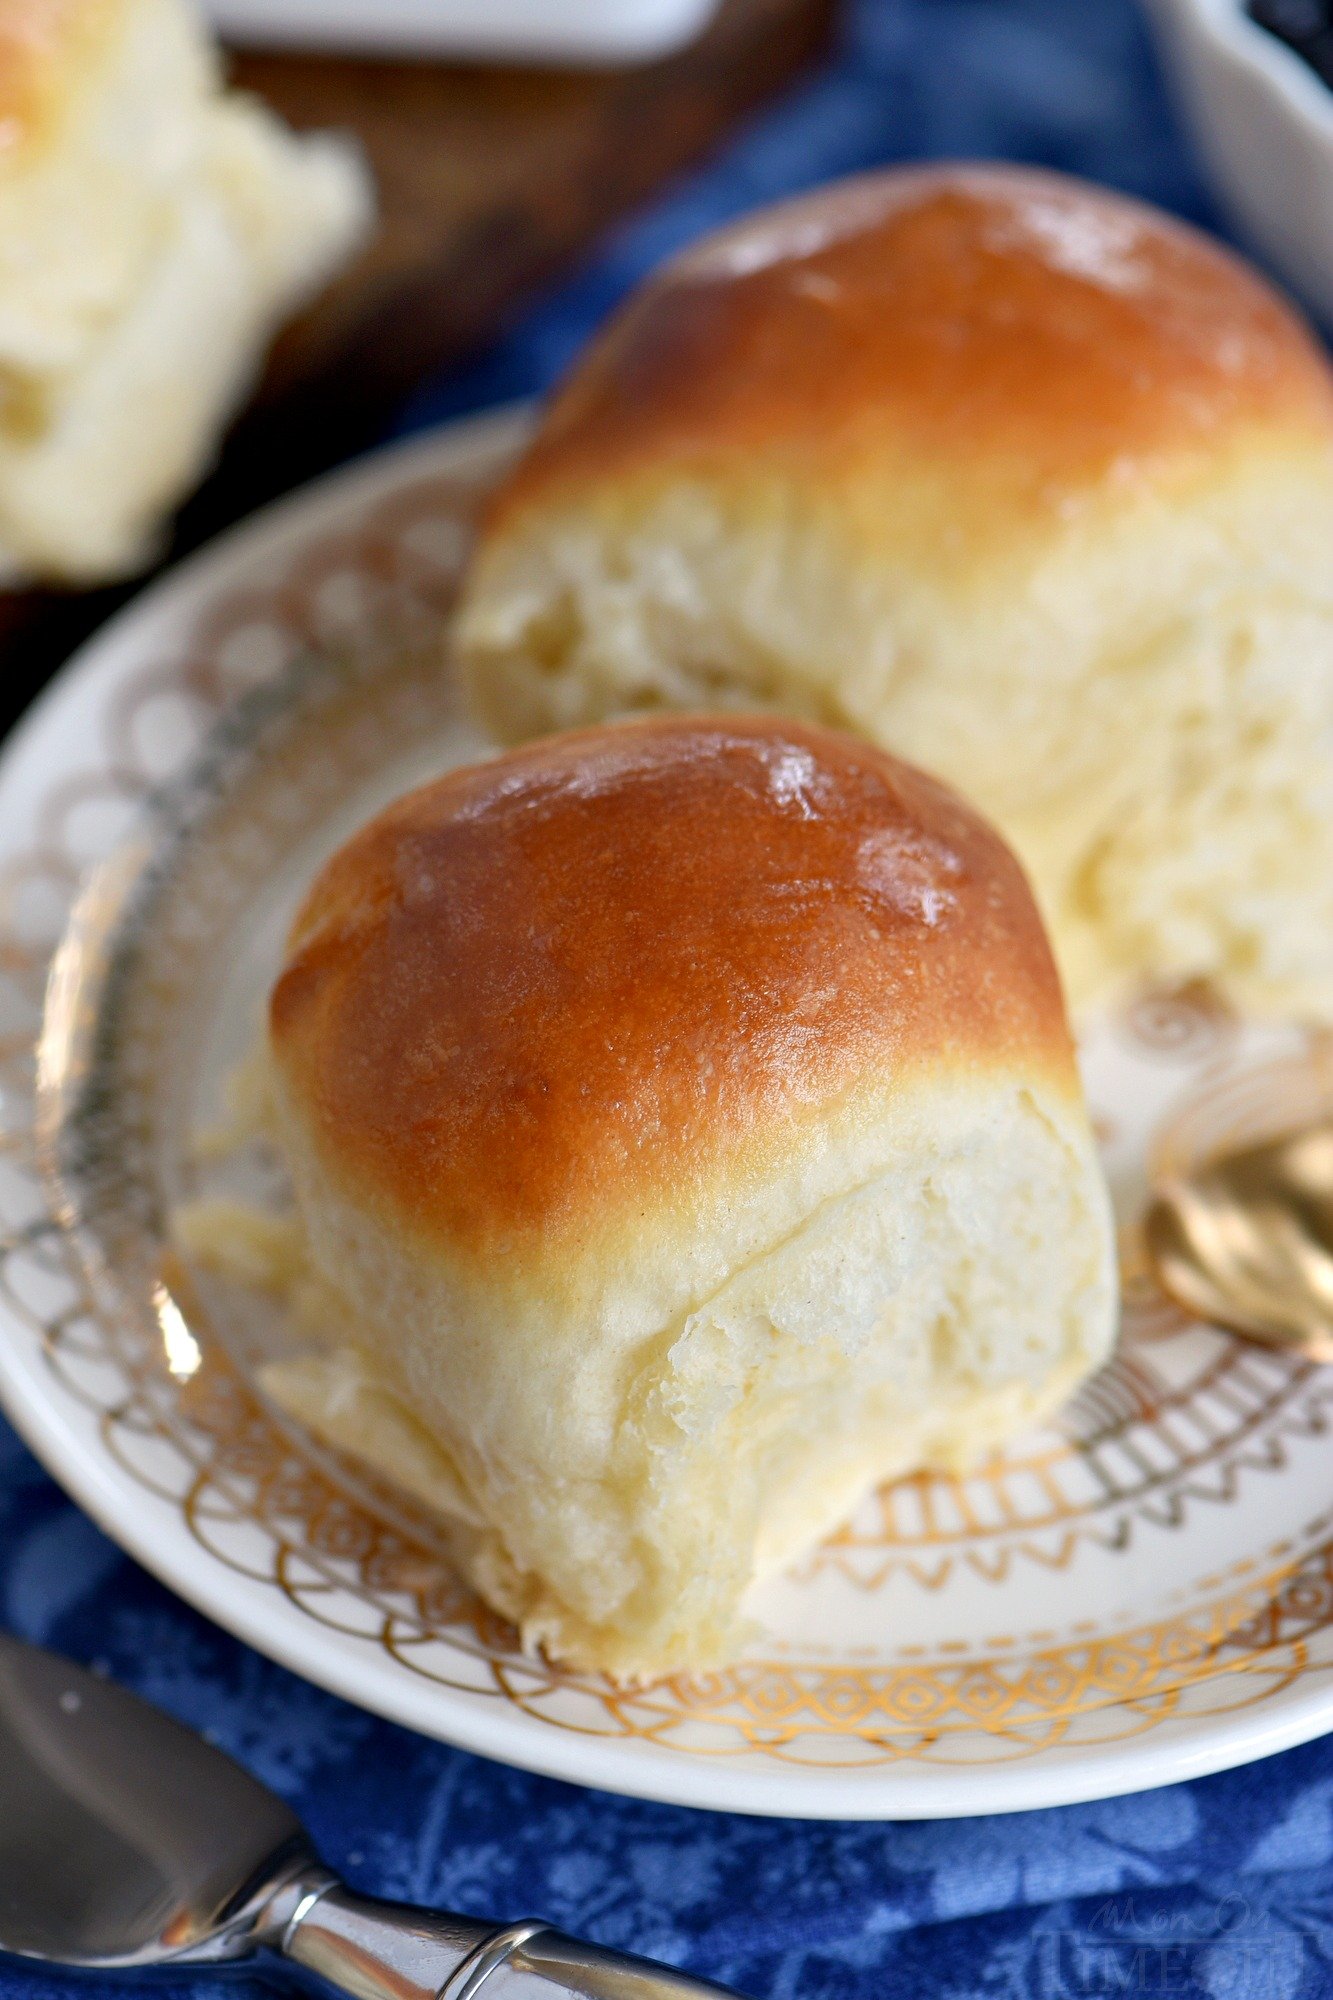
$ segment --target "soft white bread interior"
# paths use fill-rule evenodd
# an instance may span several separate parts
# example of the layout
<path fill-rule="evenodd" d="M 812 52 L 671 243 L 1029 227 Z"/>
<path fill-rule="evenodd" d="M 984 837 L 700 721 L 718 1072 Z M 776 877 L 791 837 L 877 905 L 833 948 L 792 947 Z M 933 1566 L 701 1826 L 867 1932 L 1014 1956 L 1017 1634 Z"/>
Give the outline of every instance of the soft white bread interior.
<path fill-rule="evenodd" d="M 466 673 L 488 721 L 509 738 L 640 708 L 766 704 L 852 728 L 958 785 L 1010 838 L 1033 879 L 1075 1001 L 1140 978 L 1212 976 L 1249 1004 L 1333 1011 L 1333 374 L 1309 330 L 1253 271 L 1199 234 L 1130 200 L 1039 171 L 970 167 L 881 172 L 752 217 L 675 260 L 634 295 L 572 373 L 485 519 L 456 634 Z"/>
<path fill-rule="evenodd" d="M 740 718 L 660 718 L 558 737 L 449 775 L 399 801 L 357 834 L 324 869 L 296 922 L 269 1012 L 275 1120 L 297 1189 L 307 1269 L 332 1305 L 342 1350 L 270 1370 L 268 1388 L 319 1430 L 413 1488 L 451 1519 L 459 1560 L 483 1596 L 559 1659 L 630 1678 L 725 1660 L 742 1640 L 747 1588 L 832 1528 L 878 1481 L 919 1467 L 967 1464 L 1046 1412 L 1107 1355 L 1115 1324 L 1112 1237 L 1053 963 L 1026 881 L 998 837 L 935 782 L 867 745 L 805 725 Z"/>
<path fill-rule="evenodd" d="M 259 102 L 223 90 L 215 53 L 190 0 L 0 0 L 0 581 L 45 577 L 87 582 L 125 573 L 150 555 L 164 514 L 198 478 L 277 324 L 342 262 L 367 229 L 373 204 L 367 175 L 353 146 L 332 137 L 295 138 Z"/>

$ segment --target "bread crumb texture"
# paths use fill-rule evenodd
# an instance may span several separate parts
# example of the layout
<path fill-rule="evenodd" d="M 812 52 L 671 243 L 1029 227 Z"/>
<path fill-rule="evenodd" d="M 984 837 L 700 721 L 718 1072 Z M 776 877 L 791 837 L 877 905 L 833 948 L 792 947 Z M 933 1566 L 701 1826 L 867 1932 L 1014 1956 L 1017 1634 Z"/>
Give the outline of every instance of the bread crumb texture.
<path fill-rule="evenodd" d="M 257 100 L 224 89 L 216 54 L 193 7 L 180 0 L 0 0 L 0 581 L 49 578 L 88 583 L 128 573 L 151 556 L 166 514 L 210 462 L 222 425 L 243 396 L 271 333 L 347 257 L 369 228 L 373 201 L 365 167 L 349 141 L 318 135 L 296 138 Z"/>

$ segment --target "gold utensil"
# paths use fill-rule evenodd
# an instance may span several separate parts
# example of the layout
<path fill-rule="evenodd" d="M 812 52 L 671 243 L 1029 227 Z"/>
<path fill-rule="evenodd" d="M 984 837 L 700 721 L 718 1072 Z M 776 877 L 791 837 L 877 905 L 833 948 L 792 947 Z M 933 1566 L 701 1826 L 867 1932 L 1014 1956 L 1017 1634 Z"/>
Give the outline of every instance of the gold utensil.
<path fill-rule="evenodd" d="M 1333 1124 L 1317 1124 L 1207 1160 L 1163 1183 L 1156 1191 L 1143 1225 L 1146 1249 L 1163 1289 L 1192 1312 L 1270 1346 L 1294 1350 L 1318 1361 L 1333 1361 Z"/>

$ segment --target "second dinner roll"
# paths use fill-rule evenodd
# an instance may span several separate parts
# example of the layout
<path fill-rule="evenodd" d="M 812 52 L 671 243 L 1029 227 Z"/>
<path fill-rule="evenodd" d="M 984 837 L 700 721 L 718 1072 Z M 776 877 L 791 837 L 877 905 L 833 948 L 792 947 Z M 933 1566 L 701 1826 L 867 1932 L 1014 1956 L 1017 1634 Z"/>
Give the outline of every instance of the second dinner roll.
<path fill-rule="evenodd" d="M 292 133 L 261 101 L 225 88 L 221 60 L 194 0 L 0 0 L 0 588 L 41 579 L 89 585 L 144 567 L 161 542 L 165 517 L 204 472 L 277 327 L 318 290 L 368 233 L 374 206 L 367 169 L 345 137 Z"/>
<path fill-rule="evenodd" d="M 1188 228 L 1124 198 L 1038 171 L 975 167 L 880 172 L 753 217 L 678 258 L 634 295 L 570 377 L 485 522 L 458 631 L 465 666 L 490 722 L 511 735 L 641 707 L 768 704 L 851 727 L 959 785 L 1010 837 L 1033 878 L 1075 999 L 1142 976 L 1217 976 L 1247 1001 L 1333 1010 L 1333 381 L 1326 359 L 1296 315 L 1243 263 Z"/>
<path fill-rule="evenodd" d="M 1112 1238 L 1054 968 L 1024 876 L 996 835 L 937 783 L 872 748 L 816 728 L 759 718 L 670 718 L 568 734 L 443 777 L 385 810 L 329 862 L 298 918 L 270 1010 L 277 1115 L 317 1276 L 341 1305 L 350 1348 L 274 1371 L 269 1385 L 292 1409 L 433 1500 L 452 1520 L 461 1564 L 484 1596 L 559 1659 L 629 1677 L 723 1661 L 740 1641 L 747 1587 L 834 1526 L 875 1482 L 920 1466 L 960 1466 L 1049 1409 L 1107 1354 L 1113 1327 Z"/>

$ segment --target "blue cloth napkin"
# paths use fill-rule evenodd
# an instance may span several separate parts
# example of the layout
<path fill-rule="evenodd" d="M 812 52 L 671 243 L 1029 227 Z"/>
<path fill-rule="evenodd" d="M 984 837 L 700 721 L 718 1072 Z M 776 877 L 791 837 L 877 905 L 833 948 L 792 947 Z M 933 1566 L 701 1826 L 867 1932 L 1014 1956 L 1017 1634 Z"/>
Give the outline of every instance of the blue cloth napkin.
<path fill-rule="evenodd" d="M 437 1745 L 357 1711 L 271 1665 L 177 1602 L 96 1531 L 0 1423 L 0 1623 L 107 1669 L 218 1742 L 286 1796 L 308 1822 L 329 1861 L 367 1890 L 509 1919 L 536 1913 L 611 1944 L 669 1958 L 767 2000 L 973 2000 L 1055 2000 L 1055 1996 L 1166 1994 L 1224 2000 L 1306 2000 L 1333 1992 L 1333 1739 L 1233 1773 L 1139 1796 L 1028 1815 L 929 1824 L 851 1825 L 763 1821 L 626 1801 L 531 1777 Z M 849 14 L 835 58 L 667 200 L 623 230 L 575 280 L 528 312 L 474 368 L 422 391 L 402 420 L 406 430 L 543 387 L 573 356 L 590 330 L 645 268 L 704 230 L 760 201 L 875 162 L 930 155 L 998 155 L 1047 164 L 1111 183 L 1217 227 L 1201 171 L 1181 133 L 1132 0 L 863 0 Z M 28 2000 L 89 1990 L 11 1967 L 0 1971 L 0 2000 Z M 198 1980 L 165 1988 L 174 1997 L 210 1989 Z"/>

